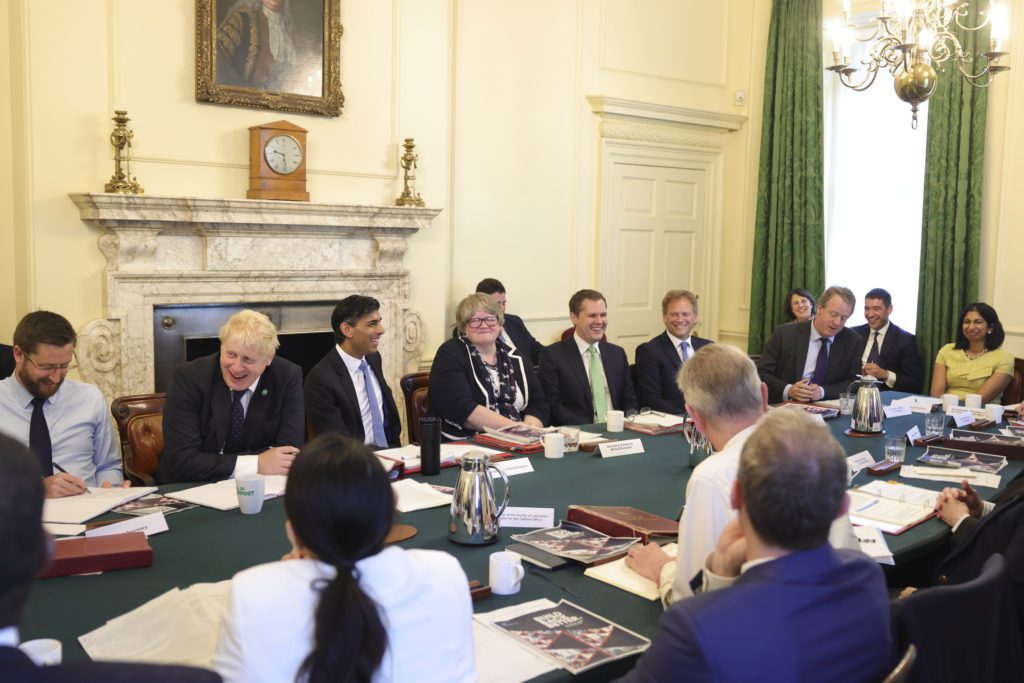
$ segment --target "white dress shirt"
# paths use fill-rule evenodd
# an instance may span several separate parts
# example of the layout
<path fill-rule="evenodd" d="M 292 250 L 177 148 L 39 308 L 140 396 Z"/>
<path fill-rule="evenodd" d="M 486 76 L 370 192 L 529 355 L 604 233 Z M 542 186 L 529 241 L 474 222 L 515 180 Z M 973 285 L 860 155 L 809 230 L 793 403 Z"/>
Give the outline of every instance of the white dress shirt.
<path fill-rule="evenodd" d="M 688 335 L 685 339 L 677 337 L 666 330 L 665 334 L 671 343 L 681 361 L 685 362 L 687 360 L 692 356 L 695 350 L 691 341 L 692 335 Z M 680 344 L 685 344 L 687 348 L 686 358 L 683 357 L 683 353 Z"/>
<path fill-rule="evenodd" d="M 814 328 L 813 321 L 810 327 L 810 340 L 808 346 L 808 350 L 802 375 L 803 379 L 811 380 L 814 374 L 818 356 L 822 346 L 822 344 L 818 341 L 824 337 Z M 789 401 L 789 392 L 792 384 L 787 384 L 783 392 L 783 398 Z M 834 341 L 834 337 L 828 337 L 829 341 L 829 350 L 831 353 L 831 346 Z M 824 397 L 824 388 L 821 386 L 820 391 L 819 400 Z"/>
<path fill-rule="evenodd" d="M 455 557 L 436 550 L 406 550 L 394 545 L 356 563 L 360 588 L 376 603 L 387 633 L 387 650 L 372 682 L 471 683 L 476 680 L 472 609 L 466 576 Z M 334 568 L 314 560 L 287 560 L 252 567 L 233 576 L 230 607 L 222 625 L 212 665 L 227 683 L 276 683 L 294 681 L 299 667 L 311 650 L 318 596 L 317 580 L 334 578 Z"/>
<path fill-rule="evenodd" d="M 364 444 L 375 445 L 371 410 L 363 374 L 361 370 L 361 365 L 365 359 L 356 358 L 346 353 L 340 345 L 336 345 L 336 349 L 348 371 L 356 391 L 364 433 Z M 384 412 L 381 387 L 375 376 L 372 367 L 368 367 L 368 372 L 374 393 L 378 411 L 383 423 Z"/>
<path fill-rule="evenodd" d="M 106 481 L 115 486 L 124 482 L 119 440 L 115 438 L 106 401 L 98 388 L 93 385 L 65 379 L 56 393 L 44 402 L 43 410 L 52 443 L 52 461 L 67 472 L 84 480 L 88 486 L 99 486 Z M 16 374 L 0 381 L 0 431 L 28 446 L 32 412 L 32 394 L 19 383 Z"/>
<path fill-rule="evenodd" d="M 874 338 L 877 338 L 878 349 L 880 354 L 882 350 L 884 341 L 891 324 L 887 321 L 884 327 L 876 331 L 869 328 L 868 340 L 862 355 L 862 366 L 867 363 L 873 343 Z M 890 388 L 894 387 L 896 380 L 896 373 L 887 370 L 887 376 L 884 383 Z"/>
<path fill-rule="evenodd" d="M 590 358 L 589 349 L 592 345 L 580 338 L 578 334 L 574 333 L 573 337 L 582 357 L 583 364 L 589 383 L 590 377 Z M 616 409 L 613 405 L 609 387 L 607 381 L 607 377 L 605 374 L 604 379 L 604 386 L 606 401 L 606 405 L 608 410 Z M 599 361 L 601 356 L 600 342 L 594 342 L 592 346 L 596 349 Z"/>

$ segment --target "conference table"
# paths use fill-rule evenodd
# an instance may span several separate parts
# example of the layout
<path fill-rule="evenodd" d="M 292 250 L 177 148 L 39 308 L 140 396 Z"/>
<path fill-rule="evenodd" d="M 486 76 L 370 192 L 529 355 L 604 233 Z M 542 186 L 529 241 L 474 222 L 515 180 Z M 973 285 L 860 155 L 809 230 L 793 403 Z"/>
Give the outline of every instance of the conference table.
<path fill-rule="evenodd" d="M 88 658 L 76 638 L 174 588 L 185 588 L 195 583 L 220 581 L 249 566 L 279 559 L 290 547 L 285 537 L 283 499 L 268 500 L 260 514 L 250 516 L 204 508 L 191 509 L 167 516 L 169 531 L 149 537 L 155 556 L 152 567 L 93 575 L 38 579 L 33 586 L 21 632 L 22 640 L 47 637 L 61 640 L 65 661 Z M 680 434 L 648 436 L 629 431 L 610 435 L 601 424 L 583 427 L 585 431 L 600 432 L 611 438 L 641 438 L 645 453 L 604 459 L 590 452 L 568 453 L 563 459 L 545 459 L 542 454 L 528 456 L 534 471 L 511 476 L 511 506 L 554 508 L 555 520 L 564 519 L 569 504 L 631 506 L 673 519 L 680 513 L 687 481 L 692 470 L 688 445 Z M 571 601 L 648 638 L 655 637 L 662 606 L 583 575 L 581 565 L 546 571 L 524 563 L 528 570 L 518 595 L 493 596 L 474 602 L 474 611 L 485 612 L 540 598 Z M 418 533 L 400 546 L 448 551 L 458 559 L 469 578 L 488 583 L 488 556 L 511 542 L 509 535 L 527 530 L 504 529 L 497 543 L 485 546 L 461 546 L 447 540 L 448 510 L 447 506 L 397 515 L 397 522 L 414 526 Z M 943 545 L 950 534 L 947 525 L 934 517 L 896 536 L 885 535 L 897 566 Z M 842 417 L 827 422 L 849 455 L 866 450 L 877 460 L 883 459 L 883 438 L 852 438 L 842 434 L 850 419 Z M 631 669 L 634 659 L 625 659 L 601 666 L 573 677 L 561 668 L 533 680 L 609 680 Z M 903 434 L 915 425 L 924 433 L 924 414 L 913 414 L 884 421 L 888 435 Z M 453 466 L 432 477 L 414 476 L 417 480 L 453 487 L 459 470 Z M 1011 460 L 1000 475 L 1003 488 L 1024 470 L 1024 461 Z M 903 479 L 911 485 L 940 491 L 944 484 L 929 480 Z M 906 462 L 913 463 L 925 448 L 907 445 Z M 855 487 L 877 478 L 862 471 L 854 480 Z M 979 494 L 987 500 L 997 496 L 997 489 L 979 488 Z M 161 491 L 181 490 L 191 485 L 161 486 Z M 885 401 L 905 395 L 887 391 Z M 881 478 L 898 479 L 898 470 Z"/>

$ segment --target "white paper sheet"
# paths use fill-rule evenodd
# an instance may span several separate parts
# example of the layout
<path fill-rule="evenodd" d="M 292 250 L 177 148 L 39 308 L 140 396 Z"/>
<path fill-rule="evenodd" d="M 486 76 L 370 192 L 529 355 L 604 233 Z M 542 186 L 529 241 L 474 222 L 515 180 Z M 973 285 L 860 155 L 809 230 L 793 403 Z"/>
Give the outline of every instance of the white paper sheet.
<path fill-rule="evenodd" d="M 87 531 L 85 535 L 89 537 L 113 535 L 142 531 L 148 537 L 168 530 L 167 522 L 162 512 L 157 512 L 115 523 L 97 527 Z"/>
<path fill-rule="evenodd" d="M 397 499 L 396 506 L 402 513 L 442 506 L 451 504 L 452 496 L 438 491 L 429 485 L 410 479 L 404 479 L 392 483 L 392 487 Z"/>
<path fill-rule="evenodd" d="M 473 632 L 477 677 L 478 683 L 516 683 L 534 678 L 557 668 L 544 658 L 523 646 L 512 638 L 477 621 L 473 622 Z"/>
<path fill-rule="evenodd" d="M 239 505 L 237 495 L 236 484 L 234 478 L 220 481 L 166 494 L 168 497 L 224 511 L 236 509 Z M 264 500 L 275 498 L 283 495 L 288 478 L 284 475 L 265 475 Z"/>
<path fill-rule="evenodd" d="M 584 575 L 609 584 L 620 589 L 652 601 L 659 599 L 658 585 L 644 577 L 625 565 L 625 556 L 614 561 L 590 567 L 584 570 Z M 661 547 L 671 558 L 675 558 L 677 551 L 677 544 L 670 543 Z"/>
<path fill-rule="evenodd" d="M 82 533 L 86 530 L 86 526 L 81 524 L 70 524 L 44 523 L 44 529 L 53 536 L 76 536 Z"/>
<path fill-rule="evenodd" d="M 118 486 L 109 488 L 89 487 L 90 492 L 62 498 L 48 498 L 44 500 L 43 517 L 44 522 L 64 524 L 81 524 L 107 512 L 120 505 L 156 491 L 157 487 L 135 487 L 123 488 Z"/>
<path fill-rule="evenodd" d="M 894 565 L 894 559 L 881 530 L 872 526 L 855 526 L 853 529 L 859 544 L 860 550 L 880 564 Z"/>
<path fill-rule="evenodd" d="M 950 468 L 906 465 L 902 465 L 899 476 L 906 478 L 930 480 L 948 483 L 953 486 L 958 486 L 962 480 L 967 479 L 974 486 L 996 488 L 1000 487 L 1001 475 L 990 473 L 973 471 L 963 468 Z"/>

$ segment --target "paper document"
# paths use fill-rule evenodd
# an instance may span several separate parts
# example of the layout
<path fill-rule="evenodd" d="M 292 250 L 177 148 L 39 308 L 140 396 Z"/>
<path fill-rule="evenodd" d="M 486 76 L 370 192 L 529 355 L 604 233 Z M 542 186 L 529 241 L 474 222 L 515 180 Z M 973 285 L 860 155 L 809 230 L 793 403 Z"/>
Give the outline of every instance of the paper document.
<path fill-rule="evenodd" d="M 912 486 L 884 481 L 877 481 L 849 491 L 851 503 L 849 513 L 851 521 L 855 524 L 875 526 L 889 533 L 897 533 L 932 516 L 937 492 Z"/>
<path fill-rule="evenodd" d="M 44 529 L 53 536 L 76 536 L 82 533 L 86 530 L 86 526 L 81 524 L 68 524 L 44 523 Z"/>
<path fill-rule="evenodd" d="M 640 425 L 646 425 L 656 427 L 671 427 L 683 424 L 686 418 L 680 416 L 654 411 L 647 413 L 640 413 L 628 419 L 630 422 Z"/>
<path fill-rule="evenodd" d="M 442 467 L 449 465 L 457 461 L 466 453 L 471 451 L 482 452 L 490 456 L 505 457 L 507 454 L 497 450 L 470 444 L 442 444 L 440 448 L 440 458 Z M 421 467 L 419 445 L 412 444 L 402 447 L 374 451 L 379 455 L 402 461 L 405 465 L 407 471 L 419 471 Z"/>
<path fill-rule="evenodd" d="M 184 590 L 176 588 L 123 615 L 109 621 L 103 626 L 79 637 L 79 641 L 86 652 L 93 660 L 128 661 L 161 664 L 176 664 L 210 668 L 216 645 L 219 628 L 229 608 L 231 580 L 216 583 L 196 584 Z"/>
<path fill-rule="evenodd" d="M 595 433 L 580 431 L 579 434 L 579 443 L 582 444 L 594 443 L 608 440 L 600 433 Z"/>
<path fill-rule="evenodd" d="M 491 623 L 511 618 L 541 609 L 554 607 L 555 603 L 546 599 L 540 599 L 493 611 L 474 615 L 473 629 L 478 683 L 509 683 L 528 680 L 559 668 L 548 659 L 513 638 L 490 627 Z"/>
<path fill-rule="evenodd" d="M 658 587 L 656 583 L 642 576 L 625 565 L 625 556 L 611 562 L 589 567 L 584 571 L 584 575 L 609 584 L 620 589 L 652 601 L 659 599 Z M 677 544 L 670 543 L 661 547 L 674 560 L 677 552 Z"/>
<path fill-rule="evenodd" d="M 999 488 L 1002 475 L 974 471 L 970 470 L 916 465 L 903 465 L 900 470 L 899 477 L 928 480 L 948 483 L 957 487 L 965 478 L 974 487 L 980 486 L 994 488 Z"/>
<path fill-rule="evenodd" d="M 392 487 L 397 499 L 396 507 L 402 513 L 442 506 L 451 505 L 452 496 L 438 491 L 431 486 L 411 479 L 403 479 L 392 483 Z"/>
<path fill-rule="evenodd" d="M 860 550 L 880 564 L 894 565 L 894 559 L 881 530 L 872 526 L 855 526 L 853 529 L 859 544 Z"/>
<path fill-rule="evenodd" d="M 97 487 L 88 487 L 89 493 L 60 498 L 48 498 L 44 500 L 43 522 L 66 524 L 80 524 L 105 513 L 122 504 L 156 491 L 157 487 L 135 487 L 123 488 L 118 486 L 109 488 Z"/>
<path fill-rule="evenodd" d="M 229 479 L 203 485 L 168 494 L 168 497 L 224 511 L 235 509 L 239 507 L 235 479 Z M 286 475 L 266 475 L 265 478 L 264 501 L 284 495 L 287 479 Z"/>

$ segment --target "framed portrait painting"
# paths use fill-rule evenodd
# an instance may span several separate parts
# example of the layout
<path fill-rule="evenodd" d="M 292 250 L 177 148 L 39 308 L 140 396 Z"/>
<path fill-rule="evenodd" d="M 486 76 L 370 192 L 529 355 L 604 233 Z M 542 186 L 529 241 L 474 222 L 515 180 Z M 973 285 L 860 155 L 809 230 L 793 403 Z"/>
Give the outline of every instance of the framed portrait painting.
<path fill-rule="evenodd" d="M 340 20 L 340 0 L 196 0 L 196 101 L 334 116 L 340 115 L 344 101 L 340 81 L 340 42 L 343 30 Z"/>

